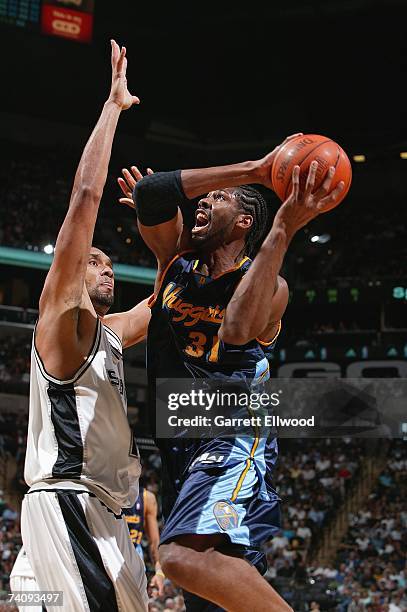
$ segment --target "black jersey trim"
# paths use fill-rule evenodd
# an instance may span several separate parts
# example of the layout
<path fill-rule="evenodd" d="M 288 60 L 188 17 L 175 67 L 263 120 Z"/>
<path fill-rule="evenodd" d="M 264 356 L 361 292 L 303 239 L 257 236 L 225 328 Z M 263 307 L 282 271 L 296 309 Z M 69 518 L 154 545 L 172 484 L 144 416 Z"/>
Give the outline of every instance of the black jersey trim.
<path fill-rule="evenodd" d="M 59 490 L 57 494 L 58 501 L 67 530 L 70 542 L 82 582 L 90 610 L 108 610 L 114 612 L 119 611 L 114 585 L 105 568 L 101 554 L 90 529 L 82 506 L 76 495 Z"/>
<path fill-rule="evenodd" d="M 217 275 L 212 277 L 207 277 L 213 281 L 217 280 L 230 273 L 235 272 L 241 269 L 248 261 L 251 262 L 253 261 L 249 258 L 250 257 L 244 256 L 242 260 L 239 263 L 232 267 Z M 196 270 L 196 268 L 199 263 L 199 258 L 197 261 L 196 259 L 193 268 L 194 273 L 198 274 L 202 274 L 200 272 Z"/>
<path fill-rule="evenodd" d="M 83 494 L 87 494 L 91 497 L 96 498 L 101 505 L 118 520 L 124 518 L 124 513 L 117 514 L 112 510 L 94 493 L 88 490 L 83 489 L 69 489 L 54 487 L 56 488 L 41 488 L 27 491 L 24 495 L 27 495 L 39 492 L 50 492 L 55 493 L 66 492 L 77 495 Z"/>
<path fill-rule="evenodd" d="M 55 378 L 48 373 L 36 348 L 35 339 L 36 327 L 34 330 L 33 342 L 34 354 L 39 368 L 42 375 L 47 381 L 62 385 L 69 385 L 74 383 L 81 377 L 91 364 L 98 350 L 101 337 L 101 323 L 98 317 L 92 347 L 86 360 L 71 379 L 64 380 Z"/>
<path fill-rule="evenodd" d="M 267 347 L 271 347 L 276 341 L 281 331 L 282 327 L 282 321 L 280 320 L 278 324 L 278 328 L 273 338 L 269 341 L 260 340 L 259 338 L 256 338 L 257 342 L 261 345 Z"/>
<path fill-rule="evenodd" d="M 188 253 L 192 253 L 196 252 L 192 249 L 182 251 L 174 256 L 168 263 L 159 277 L 157 290 L 150 296 L 148 303 L 148 308 L 152 309 L 156 302 L 163 286 L 164 281 L 167 274 L 173 264 L 184 255 Z"/>
<path fill-rule="evenodd" d="M 58 453 L 57 458 L 52 468 L 52 478 L 79 479 L 82 473 L 84 449 L 77 410 L 75 389 L 73 383 L 66 385 L 62 385 L 49 381 L 47 390 L 47 394 L 49 399 L 51 408 L 50 415 L 58 448 Z"/>
<path fill-rule="evenodd" d="M 123 346 L 122 341 L 116 333 L 109 327 L 104 323 L 102 323 L 104 329 L 108 334 L 110 333 L 120 344 L 120 346 Z"/>

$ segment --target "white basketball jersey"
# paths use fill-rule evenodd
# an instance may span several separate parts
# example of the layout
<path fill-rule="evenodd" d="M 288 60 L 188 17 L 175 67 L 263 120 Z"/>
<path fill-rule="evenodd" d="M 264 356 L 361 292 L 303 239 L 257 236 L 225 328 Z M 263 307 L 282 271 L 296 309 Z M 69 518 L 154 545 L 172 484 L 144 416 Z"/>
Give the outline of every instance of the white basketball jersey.
<path fill-rule="evenodd" d="M 24 477 L 31 490 L 54 488 L 84 489 L 92 492 L 118 515 L 123 507 L 133 506 L 138 495 L 138 479 L 141 470 L 138 452 L 127 418 L 127 402 L 123 374 L 122 346 L 119 337 L 98 319 L 94 343 L 87 359 L 72 379 L 62 381 L 54 378 L 47 373 L 35 347 L 34 338 L 32 344 L 28 435 Z"/>

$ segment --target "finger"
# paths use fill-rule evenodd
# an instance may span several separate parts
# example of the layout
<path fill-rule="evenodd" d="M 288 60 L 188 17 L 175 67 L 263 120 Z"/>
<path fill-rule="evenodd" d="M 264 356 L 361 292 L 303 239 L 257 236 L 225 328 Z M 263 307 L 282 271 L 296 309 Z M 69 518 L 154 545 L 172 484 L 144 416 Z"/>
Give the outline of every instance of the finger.
<path fill-rule="evenodd" d="M 299 185 L 300 167 L 301 166 L 297 165 L 293 167 L 292 178 L 292 190 L 291 197 L 295 200 L 293 201 L 297 201 L 299 197 Z"/>
<path fill-rule="evenodd" d="M 132 195 L 132 191 L 129 187 L 127 183 L 123 178 L 120 177 L 119 176 L 117 180 L 122 191 L 126 197 L 130 197 Z"/>
<path fill-rule="evenodd" d="M 111 55 L 112 63 L 112 67 L 116 66 L 119 55 L 119 47 L 114 39 L 111 39 L 111 47 L 112 51 Z"/>
<path fill-rule="evenodd" d="M 135 179 L 137 182 L 143 178 L 143 176 L 139 169 L 135 166 L 131 166 L 131 170 Z"/>
<path fill-rule="evenodd" d="M 335 172 L 335 167 L 331 165 L 322 184 L 318 190 L 314 193 L 314 199 L 319 200 L 323 198 L 327 195 L 330 190 L 332 182 Z"/>
<path fill-rule="evenodd" d="M 336 187 L 326 196 L 318 203 L 317 208 L 320 212 L 324 212 L 325 209 L 329 210 L 332 204 L 333 204 L 344 189 L 345 184 L 344 181 L 340 181 Z"/>
<path fill-rule="evenodd" d="M 136 181 L 130 172 L 125 168 L 121 170 L 123 171 L 122 172 L 124 177 L 131 191 L 133 190 L 135 185 L 136 185 Z"/>
<path fill-rule="evenodd" d="M 136 96 L 132 95 L 132 103 L 137 105 L 140 104 L 140 99 Z"/>
<path fill-rule="evenodd" d="M 125 47 L 122 47 L 120 54 L 117 61 L 117 65 L 116 69 L 118 73 L 122 73 L 124 71 L 125 55 L 125 51 L 126 53 Z"/>
<path fill-rule="evenodd" d="M 305 195 L 309 195 L 313 190 L 315 186 L 316 172 L 317 174 L 318 166 L 318 162 L 315 160 L 313 160 L 310 165 L 308 173 L 307 178 L 305 189 Z"/>
<path fill-rule="evenodd" d="M 128 206 L 133 209 L 135 209 L 136 208 L 133 200 L 129 198 L 121 198 L 118 200 L 120 204 L 124 204 Z"/>
<path fill-rule="evenodd" d="M 147 168 L 147 174 L 150 175 L 154 174 L 154 172 L 151 168 Z"/>
<path fill-rule="evenodd" d="M 287 137 L 286 138 L 282 144 L 284 144 L 288 142 L 293 139 L 303 135 L 302 131 L 301 133 L 297 133 L 290 135 Z"/>

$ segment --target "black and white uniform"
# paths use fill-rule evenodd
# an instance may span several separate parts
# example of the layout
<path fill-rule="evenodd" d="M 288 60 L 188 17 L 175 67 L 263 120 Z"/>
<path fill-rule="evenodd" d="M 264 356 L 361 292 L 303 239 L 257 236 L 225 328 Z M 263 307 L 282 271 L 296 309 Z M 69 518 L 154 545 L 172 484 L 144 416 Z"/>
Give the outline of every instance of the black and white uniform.
<path fill-rule="evenodd" d="M 121 508 L 133 506 L 138 495 L 138 480 L 141 470 L 139 456 L 127 418 L 127 403 L 123 375 L 122 345 L 118 336 L 98 319 L 93 346 L 86 360 L 72 379 L 61 381 L 47 374 L 33 341 L 31 361 L 30 400 L 25 479 L 30 488 L 23 501 L 21 515 L 21 529 L 24 549 L 17 559 L 11 575 L 11 589 L 21 589 L 25 578 L 35 578 L 39 590 L 63 591 L 64 602 L 63 609 L 69 611 L 123 611 L 139 612 L 147 610 L 146 578 L 143 564 L 130 539 L 127 524 L 122 516 Z M 27 566 L 31 566 L 33 577 L 28 575 Z"/>

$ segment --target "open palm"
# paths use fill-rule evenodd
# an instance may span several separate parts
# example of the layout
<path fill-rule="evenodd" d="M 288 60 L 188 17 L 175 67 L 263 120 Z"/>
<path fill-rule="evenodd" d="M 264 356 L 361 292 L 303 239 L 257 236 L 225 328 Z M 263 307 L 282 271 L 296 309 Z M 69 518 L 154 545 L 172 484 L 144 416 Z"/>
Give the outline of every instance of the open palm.
<path fill-rule="evenodd" d="M 130 94 L 127 87 L 127 82 L 126 73 L 127 67 L 126 48 L 124 47 L 120 48 L 116 41 L 111 40 L 111 45 L 112 49 L 111 54 L 112 76 L 111 89 L 109 99 L 114 102 L 123 110 L 130 108 L 134 104 L 140 104 L 140 101 L 138 97 Z"/>

